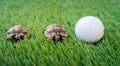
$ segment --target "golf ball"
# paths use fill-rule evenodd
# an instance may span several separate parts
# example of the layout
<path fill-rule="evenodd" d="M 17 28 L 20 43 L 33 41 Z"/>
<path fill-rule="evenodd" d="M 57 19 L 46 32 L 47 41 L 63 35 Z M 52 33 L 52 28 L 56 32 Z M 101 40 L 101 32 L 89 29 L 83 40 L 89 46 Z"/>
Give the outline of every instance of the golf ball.
<path fill-rule="evenodd" d="M 76 23 L 75 28 L 75 33 L 78 38 L 82 40 L 90 43 L 94 43 L 97 42 L 103 37 L 104 33 L 104 26 L 102 22 L 100 21 L 101 20 L 96 17 L 92 16 L 85 16 L 87 17 L 83 17 Z"/>

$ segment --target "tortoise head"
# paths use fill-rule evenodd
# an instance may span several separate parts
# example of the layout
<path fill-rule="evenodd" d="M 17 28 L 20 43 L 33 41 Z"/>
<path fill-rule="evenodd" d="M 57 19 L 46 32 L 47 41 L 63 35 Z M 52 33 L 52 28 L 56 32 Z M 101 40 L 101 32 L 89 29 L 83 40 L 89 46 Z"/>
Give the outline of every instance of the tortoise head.
<path fill-rule="evenodd" d="M 54 37 L 53 35 L 53 40 L 55 40 L 56 41 L 65 39 L 66 37 L 59 35 L 55 35 Z"/>
<path fill-rule="evenodd" d="M 54 37 L 53 35 L 53 40 L 60 40 L 60 36 L 59 35 L 55 35 Z"/>

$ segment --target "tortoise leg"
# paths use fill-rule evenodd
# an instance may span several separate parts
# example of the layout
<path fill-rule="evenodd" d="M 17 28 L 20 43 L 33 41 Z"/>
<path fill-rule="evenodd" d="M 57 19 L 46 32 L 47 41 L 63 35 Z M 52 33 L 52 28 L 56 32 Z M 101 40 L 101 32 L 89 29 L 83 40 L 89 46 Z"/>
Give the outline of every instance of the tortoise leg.
<path fill-rule="evenodd" d="M 46 41 L 47 40 L 52 40 L 54 38 L 50 37 L 47 37 Z"/>

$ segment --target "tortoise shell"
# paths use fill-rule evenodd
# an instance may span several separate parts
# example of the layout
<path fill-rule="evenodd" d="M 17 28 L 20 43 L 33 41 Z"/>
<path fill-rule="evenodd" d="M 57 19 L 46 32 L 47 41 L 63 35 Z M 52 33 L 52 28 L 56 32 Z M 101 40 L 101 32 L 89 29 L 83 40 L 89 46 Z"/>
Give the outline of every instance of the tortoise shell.
<path fill-rule="evenodd" d="M 66 38 L 67 37 L 67 33 L 65 29 L 62 25 L 58 24 L 52 24 L 50 25 L 45 29 L 44 34 L 47 38 L 49 40 L 62 40 Z"/>
<path fill-rule="evenodd" d="M 29 33 L 27 29 L 20 25 L 15 25 L 17 26 L 14 26 L 7 31 L 7 40 L 18 40 L 26 38 L 24 37 L 29 37 Z"/>

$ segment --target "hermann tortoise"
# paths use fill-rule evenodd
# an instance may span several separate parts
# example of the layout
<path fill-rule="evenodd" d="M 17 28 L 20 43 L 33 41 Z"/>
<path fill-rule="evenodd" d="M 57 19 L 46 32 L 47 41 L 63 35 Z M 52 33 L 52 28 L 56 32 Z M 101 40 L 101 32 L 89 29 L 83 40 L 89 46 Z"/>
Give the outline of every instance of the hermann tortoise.
<path fill-rule="evenodd" d="M 65 29 L 62 25 L 58 24 L 52 24 L 50 25 L 45 29 L 44 34 L 47 38 L 49 40 L 62 40 L 66 38 L 67 37 L 67 33 Z"/>
<path fill-rule="evenodd" d="M 20 25 L 15 25 L 17 26 L 14 26 L 8 30 L 7 35 L 7 40 L 15 40 L 16 41 L 22 39 L 22 41 L 25 37 L 29 37 L 29 33 L 27 29 Z"/>

